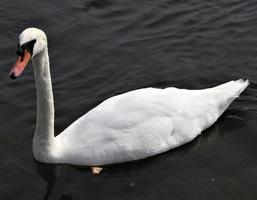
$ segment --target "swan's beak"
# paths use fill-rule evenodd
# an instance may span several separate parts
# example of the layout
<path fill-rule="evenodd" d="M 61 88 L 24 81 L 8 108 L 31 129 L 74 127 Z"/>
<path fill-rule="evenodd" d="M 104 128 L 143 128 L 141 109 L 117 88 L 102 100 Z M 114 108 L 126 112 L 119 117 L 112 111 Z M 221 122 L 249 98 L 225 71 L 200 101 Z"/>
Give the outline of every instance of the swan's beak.
<path fill-rule="evenodd" d="M 18 57 L 14 65 L 9 74 L 11 79 L 15 79 L 21 75 L 29 61 L 31 57 L 31 54 L 28 50 L 24 49 L 24 55 L 22 56 L 18 56 Z"/>

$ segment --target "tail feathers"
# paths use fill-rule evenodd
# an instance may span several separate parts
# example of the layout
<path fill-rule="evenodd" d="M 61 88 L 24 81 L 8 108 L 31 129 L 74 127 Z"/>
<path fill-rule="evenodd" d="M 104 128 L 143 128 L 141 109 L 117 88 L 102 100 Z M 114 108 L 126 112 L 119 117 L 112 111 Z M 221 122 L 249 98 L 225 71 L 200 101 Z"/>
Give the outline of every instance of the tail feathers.
<path fill-rule="evenodd" d="M 235 81 L 231 81 L 215 87 L 214 88 L 210 88 L 202 91 L 204 95 L 202 96 L 205 101 L 199 101 L 200 107 L 204 108 L 199 113 L 199 121 L 201 129 L 202 130 L 207 128 L 211 125 L 217 120 L 233 101 L 235 99 L 239 96 L 241 92 L 243 92 L 248 85 L 249 85 L 249 81 L 247 80 L 240 79 Z"/>
<path fill-rule="evenodd" d="M 244 91 L 249 84 L 249 80 L 248 80 L 238 79 L 240 80 L 231 81 L 218 86 L 210 90 L 211 91 L 213 91 L 212 95 L 213 93 L 215 100 L 216 101 L 214 101 L 216 105 L 218 115 L 216 116 L 220 116 L 228 107 L 233 101 L 235 99 Z"/>
<path fill-rule="evenodd" d="M 248 79 L 244 80 L 243 79 L 239 79 L 235 81 L 234 82 L 235 85 L 236 83 L 235 87 L 238 87 L 238 92 L 237 90 L 238 95 L 237 93 L 238 96 L 246 89 L 249 84 L 250 83 Z"/>
<path fill-rule="evenodd" d="M 217 87 L 218 91 L 218 92 L 221 96 L 221 98 L 219 102 L 219 110 L 221 115 L 233 101 L 235 99 L 244 91 L 249 84 L 249 80 L 246 80 L 240 79 L 238 80 L 229 82 L 221 85 Z"/>
<path fill-rule="evenodd" d="M 246 88 L 249 84 L 249 80 L 248 79 L 244 80 L 243 79 L 239 79 L 237 80 L 228 82 L 223 84 L 216 87 L 214 88 L 221 92 L 223 91 L 227 93 L 226 94 L 230 96 L 230 97 L 234 97 L 235 98 L 239 96 Z"/>

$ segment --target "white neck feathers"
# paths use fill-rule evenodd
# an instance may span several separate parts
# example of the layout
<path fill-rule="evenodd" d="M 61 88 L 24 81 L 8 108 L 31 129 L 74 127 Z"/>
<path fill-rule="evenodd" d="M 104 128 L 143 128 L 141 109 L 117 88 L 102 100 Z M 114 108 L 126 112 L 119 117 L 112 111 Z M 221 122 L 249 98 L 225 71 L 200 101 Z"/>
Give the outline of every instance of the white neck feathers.
<path fill-rule="evenodd" d="M 37 119 L 36 128 L 33 140 L 33 153 L 37 160 L 47 162 L 53 162 L 54 152 L 54 107 L 51 78 L 47 46 L 44 51 L 34 56 L 32 60 L 33 63 L 35 80 L 37 96 Z"/>

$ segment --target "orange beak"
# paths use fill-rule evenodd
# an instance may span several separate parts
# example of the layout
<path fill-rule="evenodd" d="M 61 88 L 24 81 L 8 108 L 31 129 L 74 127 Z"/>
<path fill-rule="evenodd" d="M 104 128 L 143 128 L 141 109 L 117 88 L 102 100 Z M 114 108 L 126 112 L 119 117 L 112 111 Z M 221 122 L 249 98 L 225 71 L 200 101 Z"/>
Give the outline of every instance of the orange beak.
<path fill-rule="evenodd" d="M 9 74 L 12 79 L 15 79 L 21 75 L 28 63 L 31 57 L 31 53 L 28 50 L 24 49 L 24 56 L 18 56 L 18 57 L 14 65 Z"/>

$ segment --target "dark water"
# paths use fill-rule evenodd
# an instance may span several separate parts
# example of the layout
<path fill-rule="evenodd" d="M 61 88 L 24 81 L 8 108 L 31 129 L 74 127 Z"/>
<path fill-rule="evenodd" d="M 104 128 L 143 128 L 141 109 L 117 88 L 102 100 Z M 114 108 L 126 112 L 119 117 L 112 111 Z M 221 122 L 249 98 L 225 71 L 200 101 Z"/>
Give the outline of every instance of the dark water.
<path fill-rule="evenodd" d="M 248 200 L 257 199 L 257 123 L 257 1 L 251 0 L 240 1 L 182 0 L 136 0 L 89 0 L 17 1 L 2 0 L 0 8 L 0 159 L 0 200 L 48 199 L 53 200 L 107 199 L 116 200 L 164 200 L 173 199 L 186 200 L 190 199 L 201 200 L 211 199 L 228 200 Z M 234 79 L 247 78 L 251 79 L 251 86 L 229 108 L 222 116 L 217 123 L 192 142 L 179 148 L 146 160 L 107 167 L 100 176 L 92 176 L 88 168 L 63 165 L 49 165 L 36 162 L 32 154 L 32 139 L 35 127 L 36 103 L 34 80 L 32 66 L 28 67 L 22 77 L 15 81 L 9 80 L 8 73 L 16 57 L 15 52 L 19 34 L 25 27 L 34 26 L 44 29 L 48 36 L 56 113 L 56 133 L 58 134 L 76 119 L 108 97 L 131 90 L 150 86 L 161 87 L 172 86 L 195 89 L 209 87 Z"/>

